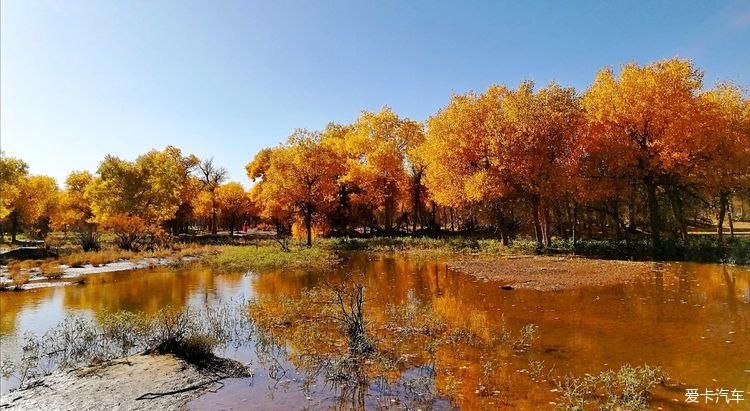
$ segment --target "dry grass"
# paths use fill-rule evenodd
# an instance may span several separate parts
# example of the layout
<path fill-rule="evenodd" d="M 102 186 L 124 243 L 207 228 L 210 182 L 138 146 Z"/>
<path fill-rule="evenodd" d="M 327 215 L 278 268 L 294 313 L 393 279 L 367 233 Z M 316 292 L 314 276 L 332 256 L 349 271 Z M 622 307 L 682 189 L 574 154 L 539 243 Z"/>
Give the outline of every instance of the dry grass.
<path fill-rule="evenodd" d="M 97 251 L 83 252 L 77 252 L 62 256 L 58 260 L 59 263 L 72 267 L 81 267 L 89 264 L 94 266 L 98 266 L 117 261 L 132 260 L 150 258 L 171 258 L 180 259 L 189 256 L 197 256 L 205 254 L 210 254 L 218 252 L 217 246 L 195 245 L 187 245 L 181 245 L 170 248 L 160 249 L 155 251 L 143 252 L 126 251 L 114 248 Z"/>
<path fill-rule="evenodd" d="M 54 278 L 60 278 L 63 274 L 63 270 L 61 266 L 55 261 L 47 261 L 42 263 L 40 267 L 41 273 L 44 276 L 51 279 Z"/>
<path fill-rule="evenodd" d="M 13 289 L 21 289 L 22 286 L 29 282 L 29 273 L 21 271 L 20 264 L 16 264 L 14 265 L 9 265 L 8 267 L 10 282 L 4 286 L 4 288 Z"/>

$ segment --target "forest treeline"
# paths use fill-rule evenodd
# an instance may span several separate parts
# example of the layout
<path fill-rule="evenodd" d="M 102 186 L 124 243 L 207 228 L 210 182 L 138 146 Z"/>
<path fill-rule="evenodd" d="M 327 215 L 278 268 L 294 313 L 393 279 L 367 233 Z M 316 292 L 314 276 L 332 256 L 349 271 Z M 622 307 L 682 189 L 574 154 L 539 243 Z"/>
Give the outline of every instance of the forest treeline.
<path fill-rule="evenodd" d="M 280 232 L 300 234 L 310 244 L 315 235 L 359 235 L 481 230 L 508 243 L 521 234 L 529 234 L 541 246 L 549 246 L 554 238 L 631 238 L 647 235 L 658 249 L 665 236 L 687 242 L 689 227 L 712 224 L 722 243 L 724 222 L 744 218 L 750 194 L 750 101 L 743 89 L 728 82 L 704 88 L 703 73 L 689 61 L 674 58 L 645 65 L 626 64 L 617 72 L 608 68 L 597 73 L 591 85 L 582 92 L 553 82 L 539 89 L 529 80 L 513 88 L 495 84 L 482 93 L 472 92 L 452 96 L 448 104 L 422 123 L 398 115 L 387 107 L 377 112 L 364 111 L 352 124 L 330 124 L 321 131 L 297 130 L 281 145 L 260 151 L 245 167 L 254 184 L 248 193 L 237 183 L 226 182 L 226 170 L 172 147 L 146 153 L 131 162 L 107 155 L 95 173 L 73 172 L 61 191 L 51 177 L 29 175 L 24 161 L 4 156 L 0 165 L 2 197 L 0 212 L 3 228 L 13 235 L 21 230 L 42 238 L 52 230 L 76 233 L 83 247 L 96 247 L 100 232 L 112 232 L 123 249 L 149 248 L 172 235 L 198 229 L 214 233 L 221 227 L 234 231 L 246 222 L 270 224 Z"/>

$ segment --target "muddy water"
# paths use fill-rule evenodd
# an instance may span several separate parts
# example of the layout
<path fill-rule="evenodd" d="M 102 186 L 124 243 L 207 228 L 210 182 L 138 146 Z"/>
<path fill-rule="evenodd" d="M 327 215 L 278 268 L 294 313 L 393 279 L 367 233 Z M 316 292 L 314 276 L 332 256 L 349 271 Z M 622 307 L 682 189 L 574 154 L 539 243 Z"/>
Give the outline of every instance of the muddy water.
<path fill-rule="evenodd" d="M 750 409 L 750 268 L 710 264 L 665 264 L 645 280 L 625 285 L 550 292 L 523 290 L 504 291 L 497 283 L 482 281 L 448 270 L 442 262 L 403 257 L 353 254 L 339 268 L 325 272 L 283 271 L 254 274 L 214 274 L 204 269 L 162 268 L 87 276 L 86 284 L 18 292 L 0 293 L 0 356 L 5 359 L 18 354 L 18 339 L 27 331 L 42 333 L 59 322 L 66 314 L 74 312 L 89 315 L 99 311 L 124 310 L 154 312 L 168 304 L 175 307 L 196 306 L 222 300 L 262 296 L 299 295 L 302 290 L 353 272 L 361 274 L 365 285 L 368 315 L 378 317 L 388 305 L 414 298 L 426 302 L 444 316 L 483 326 L 488 334 L 517 329 L 529 323 L 539 325 L 538 339 L 525 355 L 496 357 L 458 346 L 439 349 L 435 354 L 434 385 L 442 397 L 427 405 L 435 407 L 551 409 L 556 398 L 550 377 L 570 373 L 578 375 L 644 363 L 663 367 L 677 386 L 657 391 L 653 406 L 676 410 L 684 406 L 685 388 L 742 390 L 746 400 L 729 409 Z M 367 392 L 354 399 L 321 382 L 303 391 L 300 373 L 279 352 L 279 362 L 271 365 L 267 355 L 260 358 L 256 347 L 229 348 L 220 354 L 251 362 L 257 373 L 253 379 L 228 380 L 222 390 L 204 395 L 190 405 L 194 409 L 254 407 L 286 409 L 360 405 L 371 407 L 408 405 L 394 395 L 373 384 Z M 476 388 L 487 361 L 492 362 L 493 395 L 485 395 Z M 544 377 L 529 377 L 529 360 L 545 365 Z M 13 381 L 2 380 L 2 393 L 13 387 Z M 406 376 L 422 373 L 422 369 L 401 370 Z M 445 369 L 461 370 L 448 376 L 440 373 Z M 699 408 L 716 409 L 718 404 L 701 404 Z"/>

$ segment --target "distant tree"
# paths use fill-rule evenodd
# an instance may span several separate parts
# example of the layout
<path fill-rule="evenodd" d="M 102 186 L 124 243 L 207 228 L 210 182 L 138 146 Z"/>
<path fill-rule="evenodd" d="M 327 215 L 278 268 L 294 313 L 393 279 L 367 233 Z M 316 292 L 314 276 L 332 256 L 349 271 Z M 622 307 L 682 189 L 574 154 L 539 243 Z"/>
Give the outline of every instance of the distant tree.
<path fill-rule="evenodd" d="M 5 223 L 13 210 L 14 204 L 19 196 L 21 183 L 28 175 L 28 165 L 20 159 L 6 156 L 3 152 L 0 152 L 0 241 L 2 241 L 4 232 Z M 15 233 L 11 232 L 12 241 L 15 241 Z"/>
<path fill-rule="evenodd" d="M 20 230 L 25 229 L 37 238 L 42 239 L 50 232 L 51 217 L 56 213 L 59 202 L 59 191 L 55 178 L 39 175 L 33 175 L 20 180 L 19 191 L 15 200 L 12 204 L 12 210 L 8 217 L 11 231 L 12 241 L 15 241 L 16 235 Z"/>
<path fill-rule="evenodd" d="M 227 171 L 223 168 L 215 166 L 212 158 L 204 160 L 198 164 L 197 169 L 198 176 L 203 186 L 203 190 L 209 194 L 211 202 L 210 213 L 210 228 L 212 236 L 217 234 L 217 215 L 218 211 L 216 197 L 216 191 L 221 184 L 227 177 Z"/>
<path fill-rule="evenodd" d="M 252 211 L 252 205 L 249 195 L 239 182 L 229 182 L 218 187 L 216 191 L 217 207 L 222 220 L 230 232 L 231 237 L 236 229 L 241 226 L 242 222 L 247 219 Z"/>
<path fill-rule="evenodd" d="M 383 216 L 383 226 L 386 232 L 391 232 L 394 227 L 394 220 L 400 198 L 408 185 L 406 172 L 404 167 L 406 144 L 404 132 L 408 130 L 410 138 L 413 134 L 413 129 L 402 128 L 403 122 L 391 109 L 387 107 L 376 113 L 363 111 L 347 131 L 344 142 L 342 154 L 346 160 L 346 172 L 341 176 L 342 181 L 358 187 L 351 199 L 361 205 L 381 211 Z"/>
<path fill-rule="evenodd" d="M 184 157 L 178 148 L 169 146 L 161 151 L 154 150 L 140 156 L 133 162 L 126 161 L 113 156 L 107 156 L 98 168 L 96 177 L 87 190 L 96 222 L 108 229 L 121 234 L 119 246 L 126 249 L 152 248 L 156 240 L 162 236 L 162 225 L 167 221 L 174 218 L 182 200 L 183 191 L 188 181 L 192 157 Z"/>
<path fill-rule="evenodd" d="M 60 202 L 60 207 L 52 222 L 55 229 L 66 231 L 72 231 L 84 251 L 94 250 L 99 248 L 99 235 L 92 208 L 90 199 L 87 194 L 87 190 L 91 185 L 94 180 L 93 175 L 86 171 L 73 172 L 66 178 L 65 191 L 61 193 Z"/>

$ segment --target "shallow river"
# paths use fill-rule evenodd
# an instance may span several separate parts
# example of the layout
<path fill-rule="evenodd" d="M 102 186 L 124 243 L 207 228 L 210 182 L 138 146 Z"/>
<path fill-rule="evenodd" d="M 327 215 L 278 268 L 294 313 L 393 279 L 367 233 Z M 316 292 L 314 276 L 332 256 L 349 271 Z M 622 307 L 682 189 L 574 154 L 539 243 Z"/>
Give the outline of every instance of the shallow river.
<path fill-rule="evenodd" d="M 0 357 L 17 356 L 19 339 L 25 332 L 44 333 L 70 313 L 93 314 L 100 311 L 132 310 L 153 313 L 165 306 L 199 306 L 210 302 L 284 294 L 299 295 L 300 291 L 351 272 L 363 274 L 368 314 L 377 316 L 388 305 L 415 298 L 441 310 L 441 314 L 482 324 L 489 333 L 519 329 L 526 324 L 539 325 L 538 339 L 525 355 L 498 358 L 493 396 L 476 390 L 477 377 L 488 360 L 487 355 L 456 347 L 436 351 L 436 362 L 462 371 L 458 385 L 447 389 L 451 383 L 438 366 L 431 377 L 441 398 L 423 405 L 434 407 L 552 409 L 557 395 L 550 380 L 529 377 L 530 361 L 546 366 L 545 376 L 593 373 L 622 366 L 649 364 L 663 367 L 676 387 L 657 390 L 652 406 L 678 410 L 685 406 L 685 388 L 744 390 L 744 401 L 728 409 L 750 409 L 750 267 L 709 264 L 665 263 L 647 279 L 626 285 L 551 292 L 502 289 L 498 283 L 482 281 L 448 270 L 443 262 L 404 257 L 352 254 L 337 269 L 324 272 L 282 271 L 253 274 L 214 274 L 204 268 L 169 268 L 90 275 L 84 284 L 17 292 L 0 292 Z M 323 383 L 303 391 L 297 371 L 283 358 L 279 367 L 267 367 L 253 347 L 227 348 L 220 354 L 250 363 L 256 373 L 255 378 L 230 380 L 217 393 L 208 393 L 190 404 L 193 409 L 244 407 L 291 409 L 341 406 L 411 406 L 375 383 L 365 394 L 351 396 Z M 722 409 L 722 404 L 705 404 L 701 397 L 699 408 Z M 2 380 L 2 393 L 13 387 L 13 381 Z M 424 370 L 402 370 L 411 375 Z"/>

